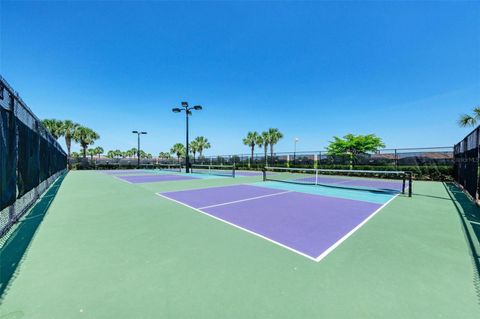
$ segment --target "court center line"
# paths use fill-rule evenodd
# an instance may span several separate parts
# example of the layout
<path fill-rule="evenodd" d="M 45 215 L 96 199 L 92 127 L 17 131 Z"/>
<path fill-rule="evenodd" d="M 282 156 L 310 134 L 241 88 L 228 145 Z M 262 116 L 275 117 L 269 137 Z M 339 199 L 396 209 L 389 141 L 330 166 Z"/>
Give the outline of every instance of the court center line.
<path fill-rule="evenodd" d="M 270 238 L 243 227 L 240 226 L 221 218 L 210 214 L 197 208 L 190 206 L 187 204 L 164 195 L 161 193 L 156 193 L 156 195 L 160 197 L 171 201 L 191 209 L 209 217 L 222 222 L 229 225 L 246 232 L 247 233 L 254 235 L 279 246 L 284 248 L 297 254 L 307 258 L 313 261 L 318 262 L 315 258 L 293 248 L 283 244 Z"/>
<path fill-rule="evenodd" d="M 295 191 L 285 191 L 283 192 L 282 192 L 271 194 L 253 197 L 239 200 L 228 202 L 223 203 L 219 204 L 211 205 L 198 208 L 199 209 L 205 209 L 222 206 L 248 201 L 255 200 L 263 198 L 275 196 L 293 192 Z"/>
<path fill-rule="evenodd" d="M 223 222 L 238 229 L 242 230 L 282 247 L 297 254 L 316 262 L 319 262 L 341 245 L 345 241 L 356 232 L 395 199 L 401 194 L 395 195 L 382 205 L 370 215 L 361 222 L 329 247 L 318 256 L 314 257 L 279 242 L 275 240 L 260 234 L 248 229 L 235 224 L 219 217 L 213 215 L 198 208 L 193 207 L 187 204 L 164 195 L 161 193 L 154 193 L 158 196 L 176 203 L 194 210 L 208 216 L 212 218 Z M 287 191 L 290 192 L 295 192 L 293 191 Z"/>
<path fill-rule="evenodd" d="M 181 190 L 163 191 L 159 193 L 166 194 L 180 192 L 188 191 L 192 191 L 206 189 L 217 188 L 221 188 L 239 186 L 246 186 L 263 187 L 261 186 L 250 185 L 249 183 L 242 183 L 240 184 L 234 184 L 223 186 L 214 185 L 210 186 L 202 187 L 204 185 L 199 185 L 199 186 L 194 188 L 180 189 Z M 207 179 L 197 179 L 201 181 L 204 180 L 209 180 Z"/>

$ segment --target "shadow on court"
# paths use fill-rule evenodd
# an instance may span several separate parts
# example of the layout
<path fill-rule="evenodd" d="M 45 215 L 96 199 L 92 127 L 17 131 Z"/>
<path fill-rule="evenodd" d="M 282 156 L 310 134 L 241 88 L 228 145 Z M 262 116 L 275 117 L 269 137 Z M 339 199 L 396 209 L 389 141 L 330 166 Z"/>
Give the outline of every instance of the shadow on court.
<path fill-rule="evenodd" d="M 9 284 L 15 276 L 18 267 L 29 245 L 55 197 L 65 176 L 65 174 L 57 179 L 38 201 L 30 210 L 17 224 L 13 226 L 13 231 L 6 235 L 7 238 L 4 244 L 0 249 L 0 303 Z"/>
<path fill-rule="evenodd" d="M 474 283 L 480 303 L 480 225 L 480 208 L 475 205 L 461 190 L 452 183 L 444 183 L 445 188 L 447 189 L 448 193 L 456 207 L 462 222 L 462 224 L 466 238 L 470 247 L 471 254 L 476 272 L 474 279 Z"/>

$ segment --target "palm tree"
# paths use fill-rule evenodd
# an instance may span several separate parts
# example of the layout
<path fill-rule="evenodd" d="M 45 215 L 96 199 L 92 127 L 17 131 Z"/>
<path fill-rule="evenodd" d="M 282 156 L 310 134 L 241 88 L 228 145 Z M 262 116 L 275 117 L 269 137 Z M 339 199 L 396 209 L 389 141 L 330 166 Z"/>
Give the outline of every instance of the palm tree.
<path fill-rule="evenodd" d="M 83 157 L 86 158 L 87 149 L 89 145 L 93 145 L 95 141 L 96 140 L 100 138 L 99 134 L 91 129 L 86 127 L 81 126 L 77 127 L 77 128 L 73 137 L 74 141 L 80 144 L 83 150 Z"/>
<path fill-rule="evenodd" d="M 98 155 L 98 158 L 100 158 L 100 155 L 104 153 L 104 149 L 101 147 L 99 146 L 94 149 L 95 151 L 95 155 Z"/>
<path fill-rule="evenodd" d="M 43 126 L 47 129 L 54 138 L 57 139 L 61 136 L 62 136 L 62 130 L 61 132 L 62 125 L 62 121 L 54 119 L 43 119 L 42 122 Z"/>
<path fill-rule="evenodd" d="M 270 153 L 271 158 L 272 162 L 274 158 L 273 155 L 273 148 L 276 143 L 278 143 L 279 140 L 283 138 L 283 134 L 276 128 L 269 128 L 268 133 L 269 137 Z"/>
<path fill-rule="evenodd" d="M 205 149 L 209 149 L 211 146 L 211 145 L 208 140 L 208 139 L 202 136 L 198 136 L 200 137 L 196 137 L 195 140 L 197 144 L 197 148 L 199 155 L 200 159 L 202 156 L 203 152 Z"/>
<path fill-rule="evenodd" d="M 266 165 L 267 167 L 268 161 L 267 151 L 270 139 L 269 132 L 267 131 L 263 131 L 257 140 L 257 145 L 261 148 L 263 144 L 264 150 L 265 167 Z"/>
<path fill-rule="evenodd" d="M 68 157 L 70 157 L 71 146 L 71 142 L 76 130 L 76 129 L 81 126 L 77 123 L 75 123 L 70 120 L 67 120 L 63 121 L 61 126 L 59 129 L 60 134 L 64 136 L 65 140 L 65 145 L 66 143 Z"/>
<path fill-rule="evenodd" d="M 195 160 L 196 154 L 198 151 L 198 142 L 196 139 L 192 141 L 189 146 L 190 150 L 193 155 L 193 160 L 195 164 Z"/>
<path fill-rule="evenodd" d="M 179 164 L 181 156 L 185 155 L 185 148 L 183 144 L 181 143 L 177 143 L 171 148 L 170 152 L 171 154 L 175 154 L 177 156 L 178 160 Z"/>
<path fill-rule="evenodd" d="M 159 154 L 159 158 L 162 159 L 169 159 L 171 157 L 170 153 L 164 152 L 160 152 Z"/>
<path fill-rule="evenodd" d="M 472 127 L 476 125 L 479 120 L 480 122 L 480 106 L 479 106 L 473 109 L 473 115 L 465 114 L 461 115 L 460 119 L 458 121 L 459 126 L 463 127 L 472 126 Z"/>
<path fill-rule="evenodd" d="M 250 147 L 251 151 L 251 163 L 253 163 L 254 157 L 254 149 L 258 139 L 259 135 L 256 131 L 251 131 L 249 132 L 248 132 L 246 137 L 243 140 L 244 145 L 246 145 Z M 250 167 L 250 162 L 249 165 Z"/>
<path fill-rule="evenodd" d="M 137 156 L 137 152 L 138 152 L 137 148 L 133 148 L 129 150 L 130 157 L 136 158 Z"/>
<path fill-rule="evenodd" d="M 87 156 L 88 154 L 91 158 L 91 161 L 93 161 L 93 156 L 97 155 L 96 154 L 96 153 L 95 149 L 91 149 L 91 148 L 87 150 Z"/>
<path fill-rule="evenodd" d="M 108 151 L 106 156 L 109 158 L 113 158 L 111 159 L 115 158 L 116 154 L 115 156 L 115 151 L 111 150 Z"/>

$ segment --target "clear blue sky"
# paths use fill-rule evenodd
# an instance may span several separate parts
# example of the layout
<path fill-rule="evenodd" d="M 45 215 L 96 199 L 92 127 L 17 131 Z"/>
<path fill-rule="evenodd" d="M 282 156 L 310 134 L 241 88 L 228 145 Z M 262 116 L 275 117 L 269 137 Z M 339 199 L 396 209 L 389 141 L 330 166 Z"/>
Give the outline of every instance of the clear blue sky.
<path fill-rule="evenodd" d="M 202 135 L 210 140 L 212 147 L 206 154 L 248 153 L 248 148 L 242 145 L 242 139 L 250 129 L 260 131 L 273 127 L 279 128 L 286 136 L 277 146 L 277 151 L 292 151 L 294 137 L 299 137 L 298 150 L 323 149 L 333 135 L 374 133 L 383 138 L 388 147 L 452 146 L 470 130 L 456 127 L 458 116 L 480 105 L 480 2 L 255 2 L 58 2 L 1 2 L 0 73 L 9 81 L 38 116 L 44 118 L 70 119 L 95 129 L 102 137 L 96 144 L 108 149 L 127 149 L 136 146 L 136 138 L 130 133 L 133 128 L 150 132 L 143 140 L 145 150 L 155 154 L 169 149 L 175 142 L 184 142 L 184 118 L 170 111 L 183 100 L 204 106 L 204 110 L 194 114 L 191 120 L 191 136 Z"/>

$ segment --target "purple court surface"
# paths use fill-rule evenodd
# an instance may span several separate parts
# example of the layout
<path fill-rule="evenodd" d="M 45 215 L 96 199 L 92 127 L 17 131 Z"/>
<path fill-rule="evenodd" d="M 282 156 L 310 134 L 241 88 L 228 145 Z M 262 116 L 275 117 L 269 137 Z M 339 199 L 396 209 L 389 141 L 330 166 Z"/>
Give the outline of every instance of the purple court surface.
<path fill-rule="evenodd" d="M 173 181 L 188 180 L 197 179 L 196 177 L 177 175 L 164 174 L 164 175 L 157 174 L 155 175 L 135 175 L 117 176 L 117 177 L 130 183 L 147 183 L 158 182 Z"/>
<path fill-rule="evenodd" d="M 372 216 L 383 205 L 379 204 L 303 193 L 249 185 L 234 185 L 236 186 L 216 187 L 192 190 L 160 193 L 157 195 L 173 200 L 210 216 L 216 218 L 287 248 L 311 259 L 318 261 L 343 240 L 347 238 L 349 234 Z"/>
<path fill-rule="evenodd" d="M 119 175 L 136 174 L 142 174 L 147 173 L 143 170 L 137 170 L 131 169 L 129 170 L 108 170 L 100 171 L 103 173 L 109 175 Z"/>
<path fill-rule="evenodd" d="M 262 172 L 254 171 L 238 171 L 238 169 L 235 173 L 236 176 L 246 176 L 244 177 L 251 176 L 261 176 L 262 174 Z"/>

